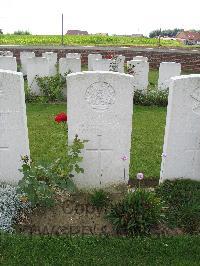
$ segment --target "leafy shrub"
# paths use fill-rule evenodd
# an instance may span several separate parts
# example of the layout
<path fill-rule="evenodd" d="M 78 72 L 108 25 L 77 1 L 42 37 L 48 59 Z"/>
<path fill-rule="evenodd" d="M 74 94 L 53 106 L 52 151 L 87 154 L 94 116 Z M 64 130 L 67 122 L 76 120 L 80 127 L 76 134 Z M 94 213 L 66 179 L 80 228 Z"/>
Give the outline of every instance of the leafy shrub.
<path fill-rule="evenodd" d="M 40 98 L 34 93 L 33 93 L 27 83 L 26 81 L 24 86 L 25 96 L 25 101 L 29 103 L 32 102 L 36 102 L 40 101 Z"/>
<path fill-rule="evenodd" d="M 104 190 L 100 189 L 99 190 L 95 190 L 90 196 L 90 200 L 91 204 L 97 208 L 102 208 L 107 206 L 109 198 L 107 193 Z"/>
<path fill-rule="evenodd" d="M 77 136 L 76 136 L 72 145 L 67 147 L 68 153 L 64 158 L 59 158 L 54 162 L 50 164 L 44 163 L 36 164 L 29 162 L 29 158 L 26 156 L 22 158 L 23 162 L 22 169 L 20 170 L 23 174 L 23 178 L 19 182 L 19 187 L 18 191 L 25 194 L 33 207 L 37 205 L 42 206 L 52 206 L 55 202 L 55 197 L 57 193 L 61 190 L 65 190 L 69 192 L 73 192 L 76 188 L 71 178 L 73 177 L 73 171 L 79 173 L 84 171 L 79 165 L 82 160 L 80 153 L 84 146 L 84 141 L 80 141 Z"/>
<path fill-rule="evenodd" d="M 110 211 L 107 215 L 107 219 L 113 224 L 115 230 L 119 233 L 131 235 L 145 235 L 150 233 L 151 228 L 155 226 L 164 220 L 164 215 L 163 211 L 164 209 L 164 205 L 162 201 L 158 198 L 154 192 L 150 192 L 142 189 L 138 189 L 134 192 L 130 192 L 126 194 L 123 200 L 113 205 L 112 206 Z"/>
<path fill-rule="evenodd" d="M 16 35 L 31 35 L 31 33 L 29 31 L 25 30 L 26 31 L 22 30 L 17 30 L 16 32 L 15 30 L 13 34 Z"/>
<path fill-rule="evenodd" d="M 8 232 L 12 232 L 13 230 L 12 225 L 14 221 L 15 218 L 17 218 L 18 211 L 22 209 L 27 207 L 28 205 L 19 199 L 24 195 L 21 195 L 17 194 L 17 192 L 16 187 L 13 187 L 9 185 L 0 185 L 0 231 L 2 230 Z"/>
<path fill-rule="evenodd" d="M 156 90 L 150 89 L 152 90 L 149 90 L 145 93 L 142 92 L 138 90 L 134 92 L 134 103 L 146 106 L 159 106 L 163 107 L 167 106 L 168 102 L 168 91 L 162 91 Z"/>
<path fill-rule="evenodd" d="M 169 225 L 173 227 L 179 227 L 184 229 L 187 233 L 191 233 L 200 232 L 200 182 L 196 181 L 179 179 L 179 180 L 171 181 L 167 180 L 156 189 L 157 195 L 163 199 L 169 206 L 166 214 L 167 216 Z"/>
<path fill-rule="evenodd" d="M 56 75 L 48 77 L 49 76 L 44 77 L 40 77 L 36 76 L 35 78 L 37 83 L 40 88 L 41 95 L 44 102 L 51 102 L 63 100 L 63 90 L 66 83 L 66 79 L 61 74 L 57 73 Z"/>

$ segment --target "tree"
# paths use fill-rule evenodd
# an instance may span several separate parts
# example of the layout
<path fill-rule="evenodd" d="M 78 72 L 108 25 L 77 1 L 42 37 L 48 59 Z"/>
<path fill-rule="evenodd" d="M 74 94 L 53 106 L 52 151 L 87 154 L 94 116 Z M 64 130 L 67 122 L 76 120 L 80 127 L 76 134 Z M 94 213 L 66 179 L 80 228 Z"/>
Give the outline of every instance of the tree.
<path fill-rule="evenodd" d="M 185 30 L 183 29 L 176 28 L 172 30 L 171 29 L 161 30 L 163 31 L 159 30 L 155 30 L 151 32 L 150 31 L 149 37 L 152 38 L 159 37 L 159 36 L 163 37 L 165 36 L 174 38 L 172 37 L 176 37 L 177 33 Z"/>
<path fill-rule="evenodd" d="M 31 33 L 29 31 L 25 30 L 26 31 L 22 30 L 17 30 L 16 32 L 15 30 L 13 34 L 16 35 L 31 35 Z"/>

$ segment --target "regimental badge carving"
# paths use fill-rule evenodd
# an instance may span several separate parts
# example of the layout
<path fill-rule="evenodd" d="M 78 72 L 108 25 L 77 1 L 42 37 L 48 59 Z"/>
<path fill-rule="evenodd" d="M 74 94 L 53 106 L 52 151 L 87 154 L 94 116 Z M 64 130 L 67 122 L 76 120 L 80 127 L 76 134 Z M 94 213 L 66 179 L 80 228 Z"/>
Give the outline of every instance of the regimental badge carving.
<path fill-rule="evenodd" d="M 194 105 L 192 109 L 193 109 L 193 113 L 194 112 L 200 116 L 200 87 L 196 88 L 195 88 L 191 95 L 191 96 L 195 101 Z"/>
<path fill-rule="evenodd" d="M 110 108 L 110 106 L 114 104 L 115 100 L 115 96 L 116 94 L 114 89 L 109 83 L 105 82 L 95 82 L 88 87 L 85 94 L 85 100 L 90 104 L 93 109 L 100 110 L 105 110 Z"/>

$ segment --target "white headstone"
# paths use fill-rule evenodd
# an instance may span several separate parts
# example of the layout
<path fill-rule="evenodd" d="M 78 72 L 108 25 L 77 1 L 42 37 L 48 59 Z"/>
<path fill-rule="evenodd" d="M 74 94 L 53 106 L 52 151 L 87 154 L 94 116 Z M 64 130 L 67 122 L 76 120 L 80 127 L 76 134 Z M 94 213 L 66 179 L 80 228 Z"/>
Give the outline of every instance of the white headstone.
<path fill-rule="evenodd" d="M 49 75 L 52 76 L 56 75 L 57 69 L 56 71 L 57 57 L 57 53 L 49 52 L 44 52 L 46 53 L 42 53 L 42 57 L 44 57 L 48 59 L 49 61 Z"/>
<path fill-rule="evenodd" d="M 21 160 L 21 156 L 29 155 L 30 157 L 27 125 L 26 110 L 24 91 L 24 84 L 23 77 L 22 73 L 7 71 L 0 70 L 0 182 L 17 183 L 22 176 L 18 169 L 20 169 L 22 164 Z"/>
<path fill-rule="evenodd" d="M 167 90 L 169 88 L 170 78 L 181 75 L 181 65 L 180 63 L 170 62 L 163 62 L 160 64 L 159 71 L 158 88 L 160 90 Z"/>
<path fill-rule="evenodd" d="M 88 69 L 89 71 L 93 71 L 93 62 L 97 59 L 102 59 L 102 55 L 100 54 L 89 54 L 88 57 Z"/>
<path fill-rule="evenodd" d="M 124 68 L 125 56 L 121 55 L 118 55 L 116 58 L 116 62 L 118 66 L 117 71 L 121 73 L 124 73 Z"/>
<path fill-rule="evenodd" d="M 66 56 L 66 58 L 76 58 L 81 59 L 81 54 L 79 53 L 67 53 Z"/>
<path fill-rule="evenodd" d="M 68 91 L 67 96 L 68 102 L 67 107 L 68 119 L 68 140 L 71 144 L 77 133 L 80 140 L 88 140 L 83 151 L 83 161 L 82 165 L 84 169 L 84 174 L 75 174 L 74 180 L 79 188 L 98 188 L 123 183 L 127 183 L 129 175 L 129 169 L 131 142 L 133 103 L 133 94 L 132 83 L 134 78 L 129 75 L 112 72 L 84 72 L 80 73 L 67 75 L 67 85 Z"/>
<path fill-rule="evenodd" d="M 160 181 L 163 182 L 165 179 L 186 178 L 192 179 L 200 181 L 200 75 L 188 75 L 172 78 L 171 81 L 169 91 L 169 99 L 167 111 L 167 119 L 165 133 L 163 152 L 162 156 L 161 177 Z"/>
<path fill-rule="evenodd" d="M 97 59 L 93 61 L 93 70 L 96 71 L 110 71 L 124 73 L 124 64 L 125 56 L 120 55 L 118 56 L 117 56 L 112 59 Z"/>
<path fill-rule="evenodd" d="M 109 71 L 110 69 L 110 65 L 112 61 L 111 59 L 97 59 L 93 61 L 93 71 Z"/>
<path fill-rule="evenodd" d="M 22 52 L 20 52 L 21 69 L 21 72 L 25 75 L 27 75 L 27 62 L 28 58 L 32 58 L 35 57 L 35 53 L 34 52 L 30 52 L 24 51 Z"/>
<path fill-rule="evenodd" d="M 27 76 L 28 84 L 32 92 L 38 95 L 40 94 L 40 90 L 39 86 L 38 86 L 35 78 L 37 77 L 35 76 L 42 77 L 49 76 L 49 62 L 47 58 L 43 57 L 34 57 L 32 58 L 28 58 L 27 63 Z"/>
<path fill-rule="evenodd" d="M 71 73 L 81 72 L 81 59 L 75 58 L 60 58 L 59 61 L 59 73 L 64 76 L 65 72 L 66 73 L 72 72 Z"/>
<path fill-rule="evenodd" d="M 148 80 L 149 68 L 149 64 L 147 61 L 137 60 L 130 60 L 132 61 L 127 61 L 127 65 L 128 73 L 134 76 L 134 90 L 142 91 L 144 92 L 147 90 L 148 86 Z"/>
<path fill-rule="evenodd" d="M 0 56 L 0 69 L 4 70 L 17 71 L 17 64 L 16 57 L 8 56 Z"/>
<path fill-rule="evenodd" d="M 133 60 L 139 60 L 144 61 L 148 61 L 148 58 L 143 56 L 137 56 L 133 57 Z"/>
<path fill-rule="evenodd" d="M 0 51 L 0 56 L 13 56 L 13 52 L 9 51 Z"/>

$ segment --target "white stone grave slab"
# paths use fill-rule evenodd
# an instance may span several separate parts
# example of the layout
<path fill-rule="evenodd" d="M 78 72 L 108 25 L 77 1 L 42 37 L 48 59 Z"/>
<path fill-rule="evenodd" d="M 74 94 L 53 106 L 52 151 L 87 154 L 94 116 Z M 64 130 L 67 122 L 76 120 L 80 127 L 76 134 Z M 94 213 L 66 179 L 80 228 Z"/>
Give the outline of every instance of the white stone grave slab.
<path fill-rule="evenodd" d="M 27 76 L 28 84 L 32 92 L 36 94 L 36 95 L 40 95 L 40 89 L 37 83 L 35 78 L 37 74 L 37 76 L 42 77 L 49 76 L 49 62 L 47 58 L 43 57 L 34 57 L 32 58 L 28 58 L 27 63 Z"/>
<path fill-rule="evenodd" d="M 93 71 L 109 71 L 110 69 L 110 65 L 112 61 L 111 59 L 97 59 L 93 61 Z"/>
<path fill-rule="evenodd" d="M 117 69 L 118 72 L 123 73 L 124 73 L 124 68 L 125 56 L 121 55 L 118 55 L 116 59 L 116 62 L 118 66 Z"/>
<path fill-rule="evenodd" d="M 102 55 L 100 54 L 89 54 L 88 57 L 88 69 L 89 71 L 93 71 L 93 62 L 97 59 L 102 59 Z"/>
<path fill-rule="evenodd" d="M 24 52 L 20 52 L 21 69 L 21 72 L 25 75 L 27 75 L 27 62 L 28 58 L 32 58 L 35 57 L 35 53 L 34 52 L 22 51 Z"/>
<path fill-rule="evenodd" d="M 26 111 L 24 91 L 24 84 L 23 77 L 22 73 L 0 70 L 0 182 L 13 183 L 17 183 L 22 176 L 18 169 L 20 169 L 22 164 L 21 157 L 26 155 L 30 157 L 27 125 Z"/>
<path fill-rule="evenodd" d="M 67 107 L 67 113 L 69 118 L 68 123 L 68 140 L 71 144 L 77 133 L 80 140 L 88 140 L 83 151 L 83 160 L 82 165 L 84 169 L 84 174 L 75 174 L 74 180 L 79 188 L 98 188 L 123 183 L 127 183 L 129 175 L 129 169 L 131 142 L 133 103 L 133 92 L 132 85 L 134 77 L 124 74 L 113 72 L 105 72 L 85 72 L 67 75 L 67 86 L 68 90 L 67 95 L 68 102 Z"/>
<path fill-rule="evenodd" d="M 66 56 L 66 58 L 76 58 L 81 59 L 81 54 L 79 53 L 67 53 Z"/>
<path fill-rule="evenodd" d="M 64 77 L 67 75 L 65 74 L 81 72 L 81 59 L 75 58 L 60 58 L 59 61 L 59 73 Z M 65 86 L 63 92 L 64 97 L 66 100 L 67 96 L 67 86 Z"/>
<path fill-rule="evenodd" d="M 46 53 L 42 53 L 42 57 L 44 57 L 48 59 L 49 61 L 49 75 L 52 76 L 56 75 L 57 69 L 56 70 L 57 65 L 56 67 L 57 61 L 57 53 L 51 52 L 44 52 Z"/>
<path fill-rule="evenodd" d="M 181 65 L 180 63 L 170 62 L 163 62 L 160 64 L 159 71 L 158 88 L 160 90 L 167 90 L 169 88 L 170 78 L 181 75 Z"/>
<path fill-rule="evenodd" d="M 13 56 L 13 52 L 9 51 L 0 51 L 0 56 Z"/>
<path fill-rule="evenodd" d="M 97 59 L 93 61 L 93 70 L 96 71 L 110 71 L 124 73 L 124 63 L 125 57 L 120 55 L 121 56 L 117 56 L 112 59 Z"/>
<path fill-rule="evenodd" d="M 8 56 L 0 56 L 0 69 L 4 70 L 17 71 L 17 64 L 16 57 Z"/>
<path fill-rule="evenodd" d="M 161 172 L 160 183 L 167 179 L 176 179 L 178 178 L 200 180 L 200 74 L 196 75 L 188 75 L 172 78 L 171 81 L 169 91 L 169 99 L 167 111 L 167 116 L 164 142 L 162 158 Z"/>
<path fill-rule="evenodd" d="M 81 72 L 81 59 L 75 58 L 60 58 L 59 61 L 59 73 L 64 76 L 66 73 L 70 72 L 72 73 Z"/>
<path fill-rule="evenodd" d="M 140 56 L 135 56 L 134 55 L 133 60 L 135 60 L 148 61 L 148 57 Z"/>
<path fill-rule="evenodd" d="M 147 90 L 148 86 L 148 80 L 149 68 L 149 64 L 147 61 L 137 60 L 130 60 L 132 61 L 127 61 L 127 65 L 128 73 L 134 76 L 134 90 L 142 91 L 144 92 Z"/>

